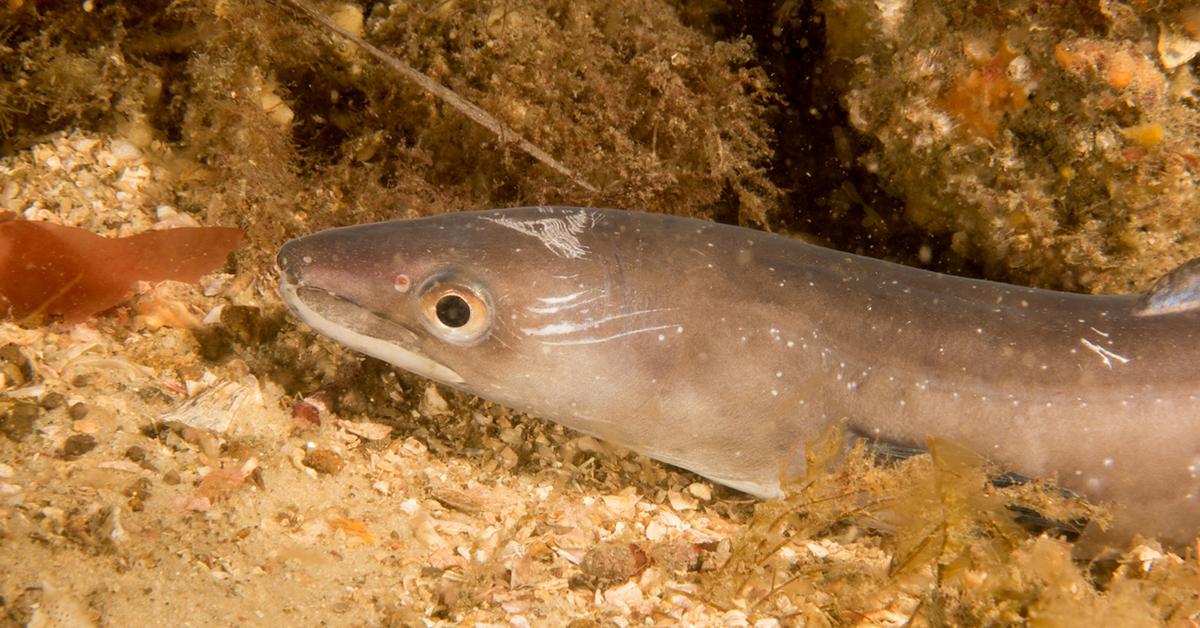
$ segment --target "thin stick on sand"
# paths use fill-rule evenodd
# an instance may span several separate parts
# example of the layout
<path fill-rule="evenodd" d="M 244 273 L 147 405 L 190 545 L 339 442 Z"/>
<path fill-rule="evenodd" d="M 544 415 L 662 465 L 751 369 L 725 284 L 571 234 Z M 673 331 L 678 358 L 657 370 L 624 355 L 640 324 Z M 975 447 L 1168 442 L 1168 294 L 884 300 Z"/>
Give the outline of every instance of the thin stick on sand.
<path fill-rule="evenodd" d="M 525 153 L 566 177 L 587 191 L 595 193 L 597 189 L 566 166 L 522 136 L 516 131 L 481 108 L 458 95 L 450 89 L 402 61 L 343 28 L 304 0 L 285 0 L 311 19 L 348 40 L 411 81 L 495 134 L 501 143 L 513 143 Z"/>

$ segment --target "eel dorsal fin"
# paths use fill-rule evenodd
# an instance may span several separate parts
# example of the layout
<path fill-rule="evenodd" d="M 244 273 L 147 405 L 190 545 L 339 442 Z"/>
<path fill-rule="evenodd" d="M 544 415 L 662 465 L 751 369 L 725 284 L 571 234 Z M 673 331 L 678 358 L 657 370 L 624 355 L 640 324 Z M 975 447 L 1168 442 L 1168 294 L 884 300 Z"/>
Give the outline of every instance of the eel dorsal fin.
<path fill-rule="evenodd" d="M 1152 316 L 1182 312 L 1200 309 L 1200 258 L 1196 258 L 1182 264 L 1159 279 L 1150 290 L 1138 302 L 1133 309 L 1133 314 L 1140 316 Z"/>

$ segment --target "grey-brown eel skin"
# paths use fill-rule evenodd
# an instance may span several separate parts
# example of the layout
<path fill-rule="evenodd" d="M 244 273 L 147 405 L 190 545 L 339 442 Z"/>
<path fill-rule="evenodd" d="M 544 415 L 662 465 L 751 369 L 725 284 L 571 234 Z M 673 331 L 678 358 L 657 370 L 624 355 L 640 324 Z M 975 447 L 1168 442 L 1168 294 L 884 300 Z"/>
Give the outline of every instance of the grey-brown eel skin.
<path fill-rule="evenodd" d="M 290 241 L 279 251 L 280 295 L 302 322 L 353 349 L 487 399 L 555 421 L 765 499 L 781 495 L 781 478 L 803 473 L 803 448 L 843 419 L 852 433 L 898 445 L 921 447 L 932 435 L 974 449 L 1010 472 L 1045 478 L 1113 509 L 1113 525 L 1102 538 L 1121 543 L 1139 532 L 1177 546 L 1192 542 L 1200 531 L 1200 269 L 1184 264 L 1142 297 L 1077 295 L 950 276 L 832 250 L 763 232 L 671 216 L 603 209 L 536 207 L 461 213 L 340 228 Z"/>

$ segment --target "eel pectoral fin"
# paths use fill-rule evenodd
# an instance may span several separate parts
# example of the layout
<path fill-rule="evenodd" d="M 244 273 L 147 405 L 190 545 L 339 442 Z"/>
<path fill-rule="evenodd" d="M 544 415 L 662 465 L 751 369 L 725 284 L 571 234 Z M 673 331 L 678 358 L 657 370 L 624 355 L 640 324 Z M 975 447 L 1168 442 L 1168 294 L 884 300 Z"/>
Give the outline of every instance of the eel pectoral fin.
<path fill-rule="evenodd" d="M 1175 313 L 1200 309 L 1200 258 L 1196 258 L 1182 264 L 1159 279 L 1151 289 L 1135 305 L 1132 313 L 1138 316 L 1152 316 Z"/>

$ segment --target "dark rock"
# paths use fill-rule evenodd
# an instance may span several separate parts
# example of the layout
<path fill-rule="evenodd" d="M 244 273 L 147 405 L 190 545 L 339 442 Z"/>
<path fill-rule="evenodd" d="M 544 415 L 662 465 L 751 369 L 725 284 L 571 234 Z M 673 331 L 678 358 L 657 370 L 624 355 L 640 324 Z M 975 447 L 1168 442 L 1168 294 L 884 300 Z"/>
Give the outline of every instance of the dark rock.
<path fill-rule="evenodd" d="M 24 441 L 32 434 L 34 425 L 39 415 L 39 408 L 36 404 L 18 401 L 14 403 L 5 410 L 3 405 L 0 405 L 0 432 L 12 440 L 18 442 Z"/>
<path fill-rule="evenodd" d="M 32 381 L 34 377 L 32 366 L 16 345 L 11 343 L 0 347 L 0 374 L 4 377 L 0 381 L 7 380 L 9 386 L 22 386 Z"/>
<path fill-rule="evenodd" d="M 88 434 L 77 434 L 69 437 L 64 443 L 62 450 L 62 454 L 64 458 L 72 459 L 83 455 L 94 449 L 97 443 L 96 439 L 92 436 Z"/>
<path fill-rule="evenodd" d="M 65 397 L 60 393 L 56 392 L 52 392 L 42 397 L 39 403 L 44 410 L 51 410 L 60 407 L 65 403 Z"/>
<path fill-rule="evenodd" d="M 88 415 L 90 408 L 84 403 L 80 402 L 71 405 L 68 412 L 72 420 L 78 421 L 84 418 Z"/>

